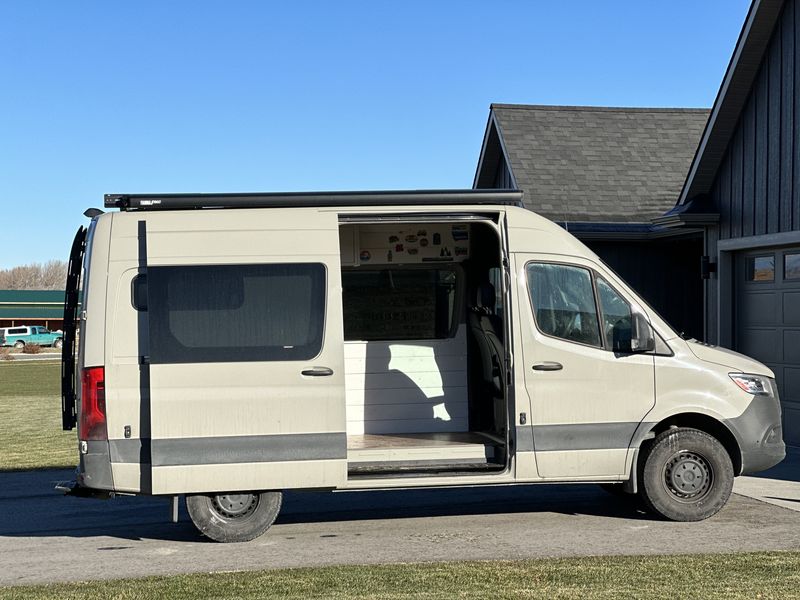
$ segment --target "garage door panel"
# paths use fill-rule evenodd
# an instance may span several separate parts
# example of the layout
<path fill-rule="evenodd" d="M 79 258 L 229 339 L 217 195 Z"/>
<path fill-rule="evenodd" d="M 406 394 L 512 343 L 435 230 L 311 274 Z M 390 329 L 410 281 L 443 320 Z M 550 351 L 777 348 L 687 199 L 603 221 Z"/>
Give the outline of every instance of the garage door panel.
<path fill-rule="evenodd" d="M 787 444 L 796 445 L 800 445 L 800 409 L 784 406 L 783 409 L 783 434 L 784 440 Z"/>
<path fill-rule="evenodd" d="M 781 399 L 785 402 L 793 402 L 800 403 L 800 368 L 790 367 L 783 367 L 783 381 L 781 386 L 779 381 L 779 389 L 781 393 Z"/>
<path fill-rule="evenodd" d="M 779 315 L 777 303 L 777 296 L 774 291 L 752 291 L 748 290 L 744 292 L 746 300 L 741 307 L 740 316 L 744 321 L 750 325 L 775 325 Z"/>
<path fill-rule="evenodd" d="M 740 333 L 739 344 L 739 350 L 744 353 L 762 362 L 780 362 L 780 341 L 779 332 L 775 329 L 765 329 L 743 328 Z"/>
<path fill-rule="evenodd" d="M 783 363 L 791 363 L 800 365 L 800 330 L 784 330 L 783 335 Z"/>
<path fill-rule="evenodd" d="M 785 325 L 800 325 L 800 292 L 785 292 L 783 295 L 783 321 Z"/>

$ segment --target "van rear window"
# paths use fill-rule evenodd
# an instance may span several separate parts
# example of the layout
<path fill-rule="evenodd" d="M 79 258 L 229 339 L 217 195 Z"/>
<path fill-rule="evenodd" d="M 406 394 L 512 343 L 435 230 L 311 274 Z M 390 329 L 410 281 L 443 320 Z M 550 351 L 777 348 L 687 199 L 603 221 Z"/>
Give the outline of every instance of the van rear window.
<path fill-rule="evenodd" d="M 146 306 L 149 320 L 150 362 L 154 364 L 306 360 L 318 355 L 322 346 L 325 311 L 325 265 L 314 264 L 281 264 L 148 267 L 146 281 Z"/>

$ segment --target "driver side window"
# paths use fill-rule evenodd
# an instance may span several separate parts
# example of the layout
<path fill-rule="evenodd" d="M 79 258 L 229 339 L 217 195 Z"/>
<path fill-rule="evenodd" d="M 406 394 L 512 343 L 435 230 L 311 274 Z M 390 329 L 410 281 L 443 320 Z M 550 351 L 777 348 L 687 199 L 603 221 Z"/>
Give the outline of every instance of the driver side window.
<path fill-rule="evenodd" d="M 631 308 L 626 300 L 599 275 L 596 280 L 599 301 L 601 309 L 603 329 L 606 341 L 612 351 L 629 351 L 631 347 L 632 331 L 632 323 Z"/>

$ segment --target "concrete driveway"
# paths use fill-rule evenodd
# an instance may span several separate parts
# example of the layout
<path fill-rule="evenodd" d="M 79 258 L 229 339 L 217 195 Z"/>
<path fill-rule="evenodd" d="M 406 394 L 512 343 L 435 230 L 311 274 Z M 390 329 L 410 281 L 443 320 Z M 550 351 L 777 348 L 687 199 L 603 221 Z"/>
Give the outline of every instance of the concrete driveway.
<path fill-rule="evenodd" d="M 700 523 L 674 523 L 659 521 L 640 511 L 634 502 L 614 498 L 593 485 L 551 485 L 441 490 L 287 494 L 279 521 L 265 536 L 251 543 L 222 545 L 209 542 L 198 535 L 183 511 L 178 525 L 168 522 L 168 502 L 150 498 L 119 498 L 107 501 L 63 497 L 52 489 L 54 482 L 70 478 L 69 470 L 0 474 L 3 483 L 0 498 L 0 585 L 139 576 L 191 572 L 360 563 L 498 559 L 582 555 L 723 552 L 754 550 L 800 549 L 800 512 L 735 494 L 726 508 L 714 518 Z"/>

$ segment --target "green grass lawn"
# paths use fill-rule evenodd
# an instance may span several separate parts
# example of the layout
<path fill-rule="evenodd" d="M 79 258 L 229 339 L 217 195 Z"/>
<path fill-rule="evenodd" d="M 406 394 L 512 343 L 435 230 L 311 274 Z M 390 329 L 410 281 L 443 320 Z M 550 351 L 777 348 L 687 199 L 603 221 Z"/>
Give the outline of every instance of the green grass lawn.
<path fill-rule="evenodd" d="M 53 467 L 74 467 L 78 460 L 76 431 L 65 432 L 61 429 L 60 362 L 40 362 L 0 361 L 0 470 L 26 470 Z"/>
<path fill-rule="evenodd" d="M 337 567 L 209 574 L 0 589 L 0 598 L 49 598 L 62 600 L 70 598 L 163 599 L 213 598 L 218 599 L 324 598 L 337 599 L 389 598 L 408 599 L 568 598 L 583 599 L 610 598 L 730 599 L 745 598 L 800 598 L 800 552 L 662 557 L 601 557 L 512 561 Z"/>

